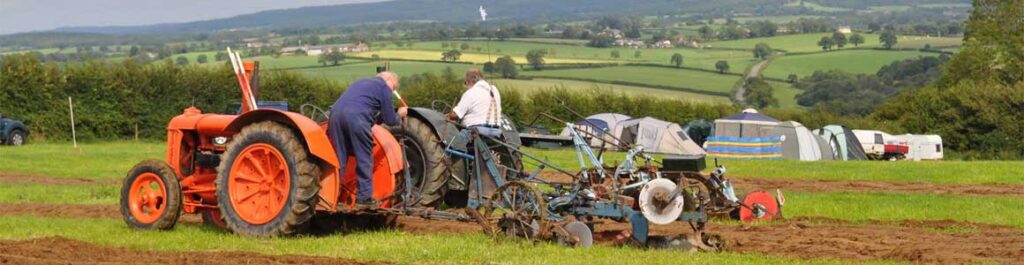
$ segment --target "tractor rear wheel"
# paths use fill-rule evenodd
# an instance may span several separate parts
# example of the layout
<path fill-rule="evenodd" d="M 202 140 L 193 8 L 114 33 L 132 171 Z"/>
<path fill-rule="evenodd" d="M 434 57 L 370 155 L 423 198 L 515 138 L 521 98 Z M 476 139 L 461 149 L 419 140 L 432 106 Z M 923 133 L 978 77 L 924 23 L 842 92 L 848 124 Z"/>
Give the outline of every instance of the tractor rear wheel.
<path fill-rule="evenodd" d="M 444 146 L 434 132 L 430 125 L 421 120 L 414 118 L 408 118 L 402 125 L 393 130 L 394 135 L 402 144 L 407 161 L 409 173 L 413 181 L 411 195 L 408 202 L 413 204 L 418 203 L 424 206 L 436 206 L 444 196 L 444 188 L 447 180 L 448 168 L 445 163 Z"/>
<path fill-rule="evenodd" d="M 165 162 L 157 160 L 145 160 L 135 165 L 129 172 L 122 186 L 120 208 L 124 219 L 130 227 L 142 229 L 172 229 L 180 216 L 182 203 L 181 196 L 181 190 L 177 175 Z"/>
<path fill-rule="evenodd" d="M 319 191 L 319 169 L 305 146 L 287 126 L 271 121 L 265 121 L 246 126 L 234 138 L 226 149 L 219 167 L 216 183 L 219 210 L 228 228 L 235 233 L 248 236 L 263 237 L 290 235 L 303 231 L 307 226 L 314 213 Z"/>

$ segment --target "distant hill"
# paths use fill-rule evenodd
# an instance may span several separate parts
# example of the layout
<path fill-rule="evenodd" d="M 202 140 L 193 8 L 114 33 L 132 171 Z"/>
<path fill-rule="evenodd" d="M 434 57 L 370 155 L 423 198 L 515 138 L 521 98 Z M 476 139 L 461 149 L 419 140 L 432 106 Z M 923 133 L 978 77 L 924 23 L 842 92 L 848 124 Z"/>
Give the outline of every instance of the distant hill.
<path fill-rule="evenodd" d="M 409 20 L 455 22 L 479 21 L 478 6 L 483 5 L 489 13 L 489 20 L 586 18 L 607 15 L 619 16 L 628 15 L 649 15 L 694 12 L 725 7 L 735 7 L 744 11 L 753 11 L 758 5 L 780 5 L 780 0 L 721 0 L 715 1 L 695 0 L 557 0 L 397 0 L 395 1 L 297 8 L 266 11 L 227 18 L 192 22 L 134 26 L 69 27 L 55 30 L 62 32 L 81 32 L 114 34 L 147 33 L 161 34 L 166 33 L 203 32 L 240 28 L 269 28 L 312 27 Z"/>

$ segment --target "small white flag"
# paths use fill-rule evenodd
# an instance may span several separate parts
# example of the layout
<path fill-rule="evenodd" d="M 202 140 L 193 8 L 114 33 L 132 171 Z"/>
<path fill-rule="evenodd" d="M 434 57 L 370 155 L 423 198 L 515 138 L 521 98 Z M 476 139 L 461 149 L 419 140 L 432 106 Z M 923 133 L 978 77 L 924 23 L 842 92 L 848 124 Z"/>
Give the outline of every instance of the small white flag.
<path fill-rule="evenodd" d="M 487 14 L 485 9 L 484 9 L 482 5 L 479 8 L 480 18 L 481 16 L 482 21 L 486 21 Z"/>

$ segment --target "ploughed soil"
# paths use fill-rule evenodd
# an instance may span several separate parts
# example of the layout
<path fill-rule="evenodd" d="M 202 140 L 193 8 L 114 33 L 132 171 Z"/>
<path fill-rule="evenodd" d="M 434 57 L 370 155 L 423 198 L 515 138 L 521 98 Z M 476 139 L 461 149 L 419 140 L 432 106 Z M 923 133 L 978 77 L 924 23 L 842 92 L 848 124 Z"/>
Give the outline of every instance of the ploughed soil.
<path fill-rule="evenodd" d="M 1006 264 L 1024 264 L 1024 229 L 996 225 L 947 220 L 929 221 L 876 221 L 854 222 L 824 218 L 797 217 L 754 225 L 710 224 L 706 233 L 722 235 L 729 252 L 761 253 L 797 258 L 830 258 L 852 260 L 874 260 L 883 259 L 930 263 L 953 264 L 990 261 Z M 208 263 L 218 261 L 233 263 L 353 263 L 347 260 L 289 256 L 265 256 L 251 253 L 159 252 L 155 254 L 143 251 L 101 247 L 61 238 L 46 238 L 29 241 L 0 241 L 0 263 L 71 263 L 73 257 L 75 262 L 94 263 L 112 262 L 118 264 L 140 261 L 163 263 Z M 117 206 L 19 204 L 0 204 L 0 215 L 25 215 L 71 217 L 121 218 Z M 428 220 L 403 216 L 398 219 L 398 229 L 413 233 L 446 233 L 451 234 L 478 233 L 482 230 L 477 223 Z M 596 223 L 595 237 L 599 245 L 617 245 L 625 242 L 614 238 L 630 229 L 628 224 L 608 221 Z M 663 236 L 687 236 L 692 231 L 686 223 L 675 223 L 670 225 L 651 225 L 651 234 Z M 199 223 L 198 215 L 183 215 L 184 222 Z M 157 261 L 140 257 L 158 257 Z"/>
<path fill-rule="evenodd" d="M 776 189 L 806 191 L 840 191 L 863 192 L 912 192 L 951 195 L 989 195 L 1012 196 L 1024 196 L 1024 185 L 1014 184 L 939 184 L 919 182 L 895 182 L 873 181 L 841 181 L 807 180 L 767 179 L 752 177 L 730 177 L 731 181 L 736 189 L 753 190 L 772 190 Z"/>
<path fill-rule="evenodd" d="M 739 177 L 733 176 L 729 178 L 736 189 L 744 191 L 755 190 L 769 190 L 780 189 L 784 192 L 791 191 L 834 192 L 842 191 L 857 192 L 911 192 L 950 195 L 984 195 L 1007 196 L 1024 196 L 1024 185 L 1016 184 L 939 184 L 919 182 L 856 181 L 806 180 L 782 179 L 767 179 L 755 177 Z M 571 182 L 572 178 L 564 174 L 553 172 L 544 172 L 539 176 L 545 180 L 564 183 Z"/>
<path fill-rule="evenodd" d="M 10 173 L 0 172 L 0 184 L 31 184 L 54 185 L 114 185 L 122 183 L 120 179 L 108 179 L 100 180 L 83 178 L 69 177 L 55 177 L 38 175 L 15 173 Z"/>
<path fill-rule="evenodd" d="M 165 251 L 149 251 L 105 246 L 59 237 L 48 237 L 22 241 L 0 240 L 0 264 L 388 264 L 379 262 L 366 262 L 347 259 L 324 257 L 289 255 L 276 256 L 249 252 L 187 252 Z"/>

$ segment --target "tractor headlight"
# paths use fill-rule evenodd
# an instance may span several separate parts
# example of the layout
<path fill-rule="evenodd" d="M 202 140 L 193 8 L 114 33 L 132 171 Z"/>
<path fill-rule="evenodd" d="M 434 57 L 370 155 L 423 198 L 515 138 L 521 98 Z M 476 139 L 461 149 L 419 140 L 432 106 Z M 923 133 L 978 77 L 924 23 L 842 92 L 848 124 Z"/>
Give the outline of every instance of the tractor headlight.
<path fill-rule="evenodd" d="M 228 139 L 227 137 L 221 136 L 219 137 L 214 137 L 213 139 L 213 143 L 216 145 L 224 145 L 227 143 Z"/>

